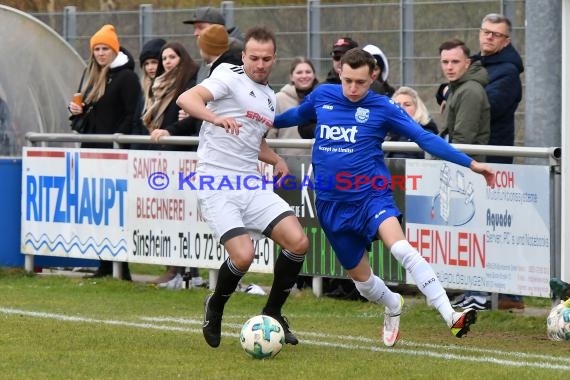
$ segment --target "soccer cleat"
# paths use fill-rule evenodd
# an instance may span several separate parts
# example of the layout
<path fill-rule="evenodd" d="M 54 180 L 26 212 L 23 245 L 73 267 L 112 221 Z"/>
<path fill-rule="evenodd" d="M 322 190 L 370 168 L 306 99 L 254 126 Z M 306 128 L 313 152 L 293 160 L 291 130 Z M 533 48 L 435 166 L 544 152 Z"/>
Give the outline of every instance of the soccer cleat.
<path fill-rule="evenodd" d="M 206 298 L 204 302 L 204 319 L 202 328 L 203 330 L 203 335 L 208 345 L 214 348 L 220 346 L 221 336 L 221 331 L 222 313 L 212 311 L 209 307 L 209 302 L 213 294 L 209 294 Z"/>
<path fill-rule="evenodd" d="M 290 331 L 289 326 L 288 320 L 284 316 L 276 314 L 269 313 L 264 310 L 262 312 L 263 315 L 267 315 L 277 320 L 283 328 L 284 332 L 285 339 L 285 343 L 293 345 L 297 345 L 299 342 L 295 335 Z"/>
<path fill-rule="evenodd" d="M 450 327 L 452 334 L 459 338 L 460 338 L 467 334 L 470 330 L 470 326 L 476 322 L 477 315 L 477 311 L 473 309 L 468 308 L 461 312 L 453 312 L 452 319 L 452 323 Z"/>
<path fill-rule="evenodd" d="M 399 327 L 400 321 L 400 317 L 402 310 L 404 302 L 403 296 L 399 295 L 400 299 L 400 304 L 398 309 L 394 311 L 390 311 L 388 307 L 385 308 L 384 320 L 383 333 L 383 341 L 386 346 L 391 347 L 395 345 L 400 338 L 400 331 Z"/>

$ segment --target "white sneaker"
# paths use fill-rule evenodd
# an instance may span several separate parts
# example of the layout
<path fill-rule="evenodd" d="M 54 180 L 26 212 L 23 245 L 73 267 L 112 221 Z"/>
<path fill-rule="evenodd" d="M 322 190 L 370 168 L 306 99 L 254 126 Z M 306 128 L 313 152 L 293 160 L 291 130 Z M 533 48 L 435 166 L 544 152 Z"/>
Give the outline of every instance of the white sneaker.
<path fill-rule="evenodd" d="M 177 273 L 175 277 L 168 281 L 163 283 L 157 284 L 157 287 L 161 288 L 165 288 L 171 290 L 175 290 L 182 289 L 184 284 L 183 278 L 182 278 L 181 274 Z"/>
<path fill-rule="evenodd" d="M 396 310 L 391 311 L 387 306 L 385 309 L 384 321 L 383 332 L 383 341 L 386 346 L 391 347 L 395 345 L 400 338 L 400 331 L 399 327 L 400 321 L 400 317 L 402 310 L 404 302 L 403 296 L 399 295 L 401 300 L 399 308 Z"/>
<path fill-rule="evenodd" d="M 465 294 L 466 293 L 462 293 L 454 298 L 454 299 L 450 301 L 452 307 L 458 307 L 458 305 L 465 301 L 467 297 Z"/>
<path fill-rule="evenodd" d="M 203 287 L 205 282 L 204 281 L 202 277 L 192 277 L 191 280 L 191 286 L 194 287 Z"/>

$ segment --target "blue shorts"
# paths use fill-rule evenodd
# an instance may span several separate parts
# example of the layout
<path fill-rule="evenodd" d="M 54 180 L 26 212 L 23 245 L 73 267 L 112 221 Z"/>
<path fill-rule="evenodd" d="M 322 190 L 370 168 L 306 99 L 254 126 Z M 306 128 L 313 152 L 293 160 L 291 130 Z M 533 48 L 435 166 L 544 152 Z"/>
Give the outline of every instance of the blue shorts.
<path fill-rule="evenodd" d="M 395 217 L 400 218 L 401 214 L 394 202 L 391 195 L 376 196 L 373 194 L 359 201 L 350 202 L 328 201 L 316 200 L 316 209 L 320 224 L 339 261 L 345 270 L 350 270 L 357 266 L 365 252 L 369 250 L 372 242 L 378 239 L 377 234 L 380 224 L 389 217 Z"/>

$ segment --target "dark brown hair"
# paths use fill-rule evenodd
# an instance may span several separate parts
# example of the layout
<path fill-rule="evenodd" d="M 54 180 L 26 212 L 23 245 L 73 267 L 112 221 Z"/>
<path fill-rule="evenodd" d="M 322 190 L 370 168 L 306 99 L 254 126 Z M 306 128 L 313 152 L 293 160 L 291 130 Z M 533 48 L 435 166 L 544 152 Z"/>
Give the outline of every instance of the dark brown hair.
<path fill-rule="evenodd" d="M 442 43 L 439 48 L 439 51 L 440 55 L 443 50 L 449 50 L 453 49 L 459 46 L 464 53 L 466 57 L 470 57 L 470 49 L 466 46 L 464 42 L 458 39 L 454 38 L 455 39 L 448 40 Z"/>
<path fill-rule="evenodd" d="M 156 77 L 162 75 L 165 71 L 162 61 L 162 55 L 164 51 L 169 48 L 173 50 L 180 58 L 180 61 L 176 68 L 172 72 L 166 75 L 176 75 L 175 83 L 176 93 L 175 97 L 177 97 L 185 91 L 187 84 L 197 73 L 199 69 L 199 65 L 191 58 L 188 52 L 181 43 L 175 42 L 170 42 L 163 46 L 160 52 L 160 57 Z"/>
<path fill-rule="evenodd" d="M 369 67 L 370 74 L 372 74 L 377 64 L 376 60 L 371 54 L 360 48 L 354 48 L 349 50 L 342 56 L 341 61 L 341 65 L 348 64 L 352 69 L 356 69 L 365 66 Z"/>
<path fill-rule="evenodd" d="M 244 50 L 245 52 L 248 41 L 251 39 L 262 42 L 272 42 L 274 46 L 274 53 L 277 49 L 276 44 L 276 38 L 274 33 L 268 28 L 264 26 L 258 26 L 250 28 L 246 31 L 244 39 Z"/>

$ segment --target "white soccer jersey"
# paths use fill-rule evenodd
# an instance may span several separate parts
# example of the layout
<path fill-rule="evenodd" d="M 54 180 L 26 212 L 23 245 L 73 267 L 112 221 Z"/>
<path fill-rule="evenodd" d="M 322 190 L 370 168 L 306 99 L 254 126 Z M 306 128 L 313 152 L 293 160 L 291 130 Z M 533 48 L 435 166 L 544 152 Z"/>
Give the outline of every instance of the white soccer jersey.
<path fill-rule="evenodd" d="M 242 67 L 222 62 L 213 72 L 210 77 L 199 83 L 210 91 L 214 98 L 207 106 L 213 113 L 219 116 L 232 117 L 242 124 L 238 135 L 226 133 L 225 129 L 204 121 L 200 131 L 200 140 L 197 153 L 199 158 L 198 173 L 211 175 L 232 177 L 236 175 L 251 174 L 257 173 L 258 155 L 261 141 L 264 135 L 271 126 L 275 116 L 275 93 L 269 86 L 257 83 L 250 79 Z"/>

